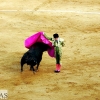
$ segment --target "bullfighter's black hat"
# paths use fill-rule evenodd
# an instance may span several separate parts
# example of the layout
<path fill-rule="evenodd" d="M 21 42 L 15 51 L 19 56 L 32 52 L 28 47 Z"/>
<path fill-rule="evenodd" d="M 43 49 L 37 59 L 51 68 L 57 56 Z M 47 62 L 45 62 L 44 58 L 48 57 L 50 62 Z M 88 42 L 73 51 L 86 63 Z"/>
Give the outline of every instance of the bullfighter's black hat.
<path fill-rule="evenodd" d="M 54 34 L 53 35 L 54 38 L 58 38 L 60 36 L 56 33 Z"/>

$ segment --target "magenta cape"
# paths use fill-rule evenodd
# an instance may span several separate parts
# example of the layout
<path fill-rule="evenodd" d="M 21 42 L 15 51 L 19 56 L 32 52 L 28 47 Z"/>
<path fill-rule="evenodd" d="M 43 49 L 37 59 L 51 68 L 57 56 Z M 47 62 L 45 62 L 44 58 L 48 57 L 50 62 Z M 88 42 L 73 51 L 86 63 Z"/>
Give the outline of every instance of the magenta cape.
<path fill-rule="evenodd" d="M 43 34 L 43 32 L 38 32 L 29 37 L 25 39 L 25 43 L 24 43 L 26 48 L 28 48 L 28 49 L 33 45 L 38 42 L 40 42 L 46 44 L 50 47 L 47 51 L 48 51 L 49 56 L 54 57 L 54 47 L 52 46 L 52 42 L 51 42 L 46 38 L 45 37 Z"/>

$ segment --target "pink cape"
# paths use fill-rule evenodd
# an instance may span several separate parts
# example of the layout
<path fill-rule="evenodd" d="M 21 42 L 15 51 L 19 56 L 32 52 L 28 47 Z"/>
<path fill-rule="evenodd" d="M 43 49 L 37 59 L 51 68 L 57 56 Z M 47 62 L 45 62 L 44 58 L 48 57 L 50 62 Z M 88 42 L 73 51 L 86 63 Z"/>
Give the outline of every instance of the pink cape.
<path fill-rule="evenodd" d="M 38 32 L 36 33 L 31 36 L 27 38 L 26 38 L 24 43 L 25 47 L 29 49 L 29 48 L 37 42 L 40 42 L 46 44 L 50 47 L 47 51 L 48 51 L 49 56 L 54 57 L 55 57 L 54 54 L 54 47 L 53 47 L 51 42 L 46 38 L 45 37 L 43 34 L 43 32 Z"/>

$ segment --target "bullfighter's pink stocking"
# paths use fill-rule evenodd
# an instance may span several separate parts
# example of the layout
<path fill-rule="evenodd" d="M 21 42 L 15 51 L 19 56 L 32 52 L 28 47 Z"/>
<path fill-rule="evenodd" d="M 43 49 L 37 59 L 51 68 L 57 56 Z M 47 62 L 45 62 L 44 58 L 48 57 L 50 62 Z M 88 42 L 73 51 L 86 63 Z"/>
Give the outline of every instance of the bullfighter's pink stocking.
<path fill-rule="evenodd" d="M 56 64 L 56 71 L 60 71 L 61 67 L 61 65 L 60 64 Z"/>
<path fill-rule="evenodd" d="M 61 67 L 60 63 L 59 65 L 58 63 L 58 69 L 56 70 L 60 71 Z"/>
<path fill-rule="evenodd" d="M 59 68 L 59 64 L 56 64 L 56 70 L 57 72 Z"/>

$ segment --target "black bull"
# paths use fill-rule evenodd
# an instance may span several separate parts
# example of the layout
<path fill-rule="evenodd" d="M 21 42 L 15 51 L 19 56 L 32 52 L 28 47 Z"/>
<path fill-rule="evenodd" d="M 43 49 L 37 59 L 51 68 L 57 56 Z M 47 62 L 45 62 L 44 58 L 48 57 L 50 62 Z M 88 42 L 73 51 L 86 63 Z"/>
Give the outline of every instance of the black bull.
<path fill-rule="evenodd" d="M 45 44 L 41 43 L 37 43 L 34 45 L 25 53 L 24 54 L 21 59 L 21 73 L 23 70 L 23 66 L 26 62 L 27 65 L 30 65 L 30 70 L 33 70 L 33 72 L 37 71 L 40 63 L 42 59 L 43 52 L 48 50 L 49 46 Z M 36 70 L 34 68 L 35 65 L 37 65 Z"/>

